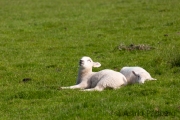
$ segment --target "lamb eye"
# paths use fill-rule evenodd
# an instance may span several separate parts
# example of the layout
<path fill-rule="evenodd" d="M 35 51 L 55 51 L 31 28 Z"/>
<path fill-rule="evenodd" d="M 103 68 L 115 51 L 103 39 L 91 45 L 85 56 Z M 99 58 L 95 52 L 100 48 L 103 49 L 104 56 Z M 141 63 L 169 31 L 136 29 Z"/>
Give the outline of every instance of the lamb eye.
<path fill-rule="evenodd" d="M 92 62 L 90 61 L 92 60 L 88 59 L 89 62 Z"/>

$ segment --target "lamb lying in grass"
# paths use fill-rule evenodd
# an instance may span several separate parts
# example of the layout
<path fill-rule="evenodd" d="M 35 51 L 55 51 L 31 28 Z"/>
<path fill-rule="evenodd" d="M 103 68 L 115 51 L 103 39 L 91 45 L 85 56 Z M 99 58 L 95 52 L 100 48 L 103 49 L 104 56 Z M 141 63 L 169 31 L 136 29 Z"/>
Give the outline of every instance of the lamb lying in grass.
<path fill-rule="evenodd" d="M 120 70 L 120 74 L 121 73 L 126 77 L 128 84 L 141 83 L 143 83 L 147 80 L 157 80 L 153 78 L 152 78 L 150 74 L 144 69 L 140 67 L 124 67 Z"/>
<path fill-rule="evenodd" d="M 101 91 L 105 89 L 106 88 L 118 89 L 119 88 L 122 86 L 127 84 L 127 80 L 126 80 L 125 76 L 118 72 L 111 70 L 108 69 L 102 70 L 98 72 L 92 72 L 92 67 L 99 67 L 102 65 L 98 62 L 93 62 L 91 58 L 84 56 L 86 57 L 82 57 L 79 62 L 79 70 L 76 85 L 71 86 L 67 87 L 60 87 L 63 89 L 83 89 L 83 91 L 92 91 L 96 90 L 97 91 Z"/>

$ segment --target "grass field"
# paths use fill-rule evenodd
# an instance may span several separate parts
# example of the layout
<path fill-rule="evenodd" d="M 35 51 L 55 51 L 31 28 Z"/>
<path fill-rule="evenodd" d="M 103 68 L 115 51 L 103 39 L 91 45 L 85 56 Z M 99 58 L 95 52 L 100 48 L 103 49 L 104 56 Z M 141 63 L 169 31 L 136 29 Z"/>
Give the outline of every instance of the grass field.
<path fill-rule="evenodd" d="M 0 95 L 0 120 L 24 120 L 28 119 L 35 120 L 98 120 L 116 120 L 118 119 L 123 120 L 127 119 L 138 120 L 150 119 L 165 120 L 180 120 L 180 23 L 180 4 L 179 0 L 86 0 L 18 0 L 14 1 L 10 0 L 1 0 L 0 3 Z M 142 85 L 136 84 L 127 86 L 117 90 L 106 90 L 102 92 L 84 92 L 77 90 L 60 90 L 60 86 L 66 86 L 75 85 L 79 59 L 83 56 L 89 56 L 95 61 L 101 62 L 102 66 L 92 70 L 97 71 L 108 68 L 119 71 L 124 66 L 141 66 L 151 73 L 151 76 L 159 80 L 147 82 Z M 132 45 L 146 45 L 154 47 L 148 50 L 121 50 L 119 46 L 123 45 L 127 46 Z"/>

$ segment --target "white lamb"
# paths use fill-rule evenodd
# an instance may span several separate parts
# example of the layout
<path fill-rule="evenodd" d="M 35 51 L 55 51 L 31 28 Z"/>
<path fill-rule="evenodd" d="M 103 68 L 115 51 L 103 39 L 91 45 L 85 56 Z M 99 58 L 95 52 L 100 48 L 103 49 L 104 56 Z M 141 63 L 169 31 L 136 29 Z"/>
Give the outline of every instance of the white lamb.
<path fill-rule="evenodd" d="M 121 72 L 126 78 L 128 82 L 128 84 L 141 83 L 143 83 L 147 80 L 157 80 L 153 78 L 152 78 L 150 74 L 144 69 L 140 67 L 124 67 L 120 70 L 120 74 Z"/>
<path fill-rule="evenodd" d="M 118 89 L 119 88 L 122 86 L 127 84 L 127 80 L 126 80 L 125 76 L 118 72 L 111 70 L 108 69 L 102 70 L 98 72 L 92 72 L 92 67 L 99 67 L 102 65 L 98 62 L 93 62 L 91 58 L 85 56 L 81 58 L 79 62 L 79 70 L 76 85 L 71 86 L 67 87 L 60 87 L 63 89 L 83 89 L 83 91 L 92 91 L 96 90 L 97 91 L 101 91 L 105 89 L 106 88 Z"/>

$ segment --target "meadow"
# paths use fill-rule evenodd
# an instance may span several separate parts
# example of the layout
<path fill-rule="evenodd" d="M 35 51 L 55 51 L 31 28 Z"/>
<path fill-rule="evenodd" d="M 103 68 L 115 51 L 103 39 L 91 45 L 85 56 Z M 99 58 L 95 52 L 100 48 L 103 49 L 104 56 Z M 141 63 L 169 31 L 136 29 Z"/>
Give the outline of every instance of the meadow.
<path fill-rule="evenodd" d="M 0 119 L 3 120 L 63 120 L 90 120 L 94 119 L 113 120 L 124 120 L 128 119 L 137 120 L 153 119 L 160 120 L 180 120 L 180 47 L 180 4 L 179 0 L 85 0 L 18 0 L 1 0 L 0 3 Z M 101 92 L 84 92 L 77 90 L 63 90 L 59 88 L 63 86 L 75 85 L 78 69 L 78 61 L 83 56 L 89 56 L 95 61 L 101 62 L 101 68 L 94 68 L 93 71 L 97 71 L 108 68 L 118 71 L 124 66 L 140 66 L 146 69 L 158 81 L 149 81 L 142 85 L 136 84 L 123 87 L 117 90 L 107 89 Z M 122 44 L 126 48 L 133 45 L 142 45 L 151 46 L 153 49 L 146 50 L 132 49 L 134 50 L 125 49 L 121 49 Z"/>

